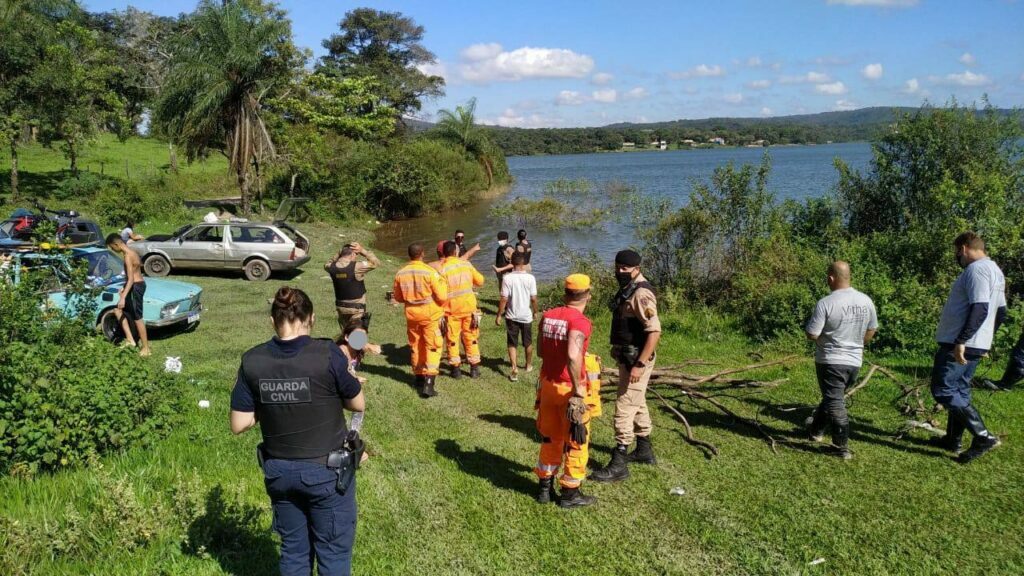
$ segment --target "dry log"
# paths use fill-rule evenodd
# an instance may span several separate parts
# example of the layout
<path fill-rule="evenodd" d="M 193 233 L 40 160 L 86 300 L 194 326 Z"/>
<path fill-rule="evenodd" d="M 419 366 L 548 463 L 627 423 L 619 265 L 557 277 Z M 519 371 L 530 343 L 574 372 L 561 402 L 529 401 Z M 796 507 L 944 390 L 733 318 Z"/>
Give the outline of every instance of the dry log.
<path fill-rule="evenodd" d="M 681 422 L 684 426 L 686 440 L 691 444 L 705 449 L 715 456 L 719 455 L 717 447 L 710 443 L 697 439 L 693 434 L 691 426 L 685 416 L 668 402 L 656 389 L 649 388 L 658 398 Z"/>
<path fill-rule="evenodd" d="M 845 393 L 844 397 L 849 398 L 860 389 L 867 385 L 867 384 L 875 373 L 880 367 L 876 365 L 872 365 L 868 372 L 861 382 L 856 385 Z"/>

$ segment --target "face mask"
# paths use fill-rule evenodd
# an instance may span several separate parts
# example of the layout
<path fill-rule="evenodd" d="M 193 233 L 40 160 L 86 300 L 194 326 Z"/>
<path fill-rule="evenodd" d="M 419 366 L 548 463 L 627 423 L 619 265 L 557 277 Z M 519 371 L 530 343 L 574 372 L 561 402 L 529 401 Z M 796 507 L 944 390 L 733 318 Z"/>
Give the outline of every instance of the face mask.
<path fill-rule="evenodd" d="M 617 272 L 615 275 L 618 285 L 622 288 L 628 286 L 633 279 L 631 272 Z"/>
<path fill-rule="evenodd" d="M 507 240 L 498 240 L 499 246 L 504 246 L 507 244 Z"/>

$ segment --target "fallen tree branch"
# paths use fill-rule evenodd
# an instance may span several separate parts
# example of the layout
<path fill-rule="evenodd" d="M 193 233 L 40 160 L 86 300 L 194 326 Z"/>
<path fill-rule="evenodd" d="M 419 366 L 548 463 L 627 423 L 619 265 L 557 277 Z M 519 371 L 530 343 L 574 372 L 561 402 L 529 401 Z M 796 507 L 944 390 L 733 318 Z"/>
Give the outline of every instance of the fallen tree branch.
<path fill-rule="evenodd" d="M 849 398 L 855 393 L 862 388 L 867 385 L 867 384 L 875 373 L 880 368 L 876 365 L 872 365 L 870 369 L 862 381 L 846 392 L 844 396 L 845 398 Z"/>
<path fill-rule="evenodd" d="M 728 369 L 706 376 L 702 377 L 694 382 L 694 385 L 699 385 L 716 380 L 724 376 L 741 372 L 773 366 L 788 363 L 798 358 L 798 355 L 791 355 L 780 359 L 768 362 L 763 362 L 737 368 Z"/>
<path fill-rule="evenodd" d="M 717 447 L 710 443 L 697 439 L 693 434 L 691 426 L 685 416 L 668 402 L 667 399 L 656 390 L 651 387 L 651 390 L 665 406 L 668 409 L 679 419 L 684 426 L 685 432 L 685 439 L 691 444 L 705 449 L 715 456 L 719 455 Z"/>

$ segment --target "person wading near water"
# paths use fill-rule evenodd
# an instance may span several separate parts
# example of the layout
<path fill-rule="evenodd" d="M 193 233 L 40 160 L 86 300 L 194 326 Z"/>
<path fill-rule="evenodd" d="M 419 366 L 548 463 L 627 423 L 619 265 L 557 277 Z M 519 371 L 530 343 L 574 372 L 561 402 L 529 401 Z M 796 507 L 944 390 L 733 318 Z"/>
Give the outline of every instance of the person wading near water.
<path fill-rule="evenodd" d="M 480 376 L 479 365 L 481 361 L 479 342 L 480 328 L 479 322 L 480 318 L 474 288 L 484 285 L 484 278 L 471 263 L 456 256 L 457 248 L 455 241 L 449 241 L 444 244 L 443 251 L 445 258 L 442 264 L 441 275 L 447 284 L 447 300 L 444 305 L 445 313 L 445 327 L 444 334 L 446 338 L 451 378 L 461 378 L 461 359 L 459 349 L 460 336 L 470 367 L 470 377 L 475 378 Z"/>
<path fill-rule="evenodd" d="M 641 256 L 633 250 L 624 250 L 617 253 L 615 260 L 616 279 L 620 287 L 613 302 L 613 315 L 611 331 L 611 356 L 618 362 L 619 376 L 614 421 L 616 445 L 610 462 L 605 468 L 592 472 L 590 479 L 602 482 L 620 481 L 629 477 L 628 463 L 655 464 L 656 460 L 650 440 L 652 425 L 646 401 L 647 386 L 654 367 L 657 345 L 660 339 L 661 327 L 654 288 L 640 273 Z M 635 437 L 637 444 L 632 454 L 627 452 Z"/>
<path fill-rule="evenodd" d="M 133 326 L 138 333 L 141 344 L 139 356 L 151 356 L 151 351 L 148 339 L 148 335 L 143 316 L 146 285 L 141 269 L 141 262 L 139 256 L 130 249 L 118 233 L 110 233 L 105 240 L 105 244 L 109 249 L 123 258 L 124 264 L 126 281 L 119 293 L 119 299 L 115 310 L 115 314 L 123 331 L 125 338 L 125 345 L 134 348 L 137 344 L 132 331 Z"/>
<path fill-rule="evenodd" d="M 532 244 L 528 239 L 526 230 L 520 229 L 517 233 L 517 243 L 515 246 L 515 251 L 524 254 L 526 259 L 525 263 L 527 272 L 532 272 L 532 266 L 531 262 L 532 254 Z"/>
<path fill-rule="evenodd" d="M 539 479 L 538 502 L 544 504 L 558 499 L 560 507 L 569 508 L 591 505 L 596 502 L 596 497 L 584 495 L 579 489 L 585 476 L 588 454 L 590 413 L 585 401 L 589 385 L 585 364 L 593 324 L 583 313 L 591 297 L 589 276 L 574 273 L 565 279 L 564 306 L 544 312 L 538 327 L 539 350 L 542 358 L 539 387 L 535 406 L 538 412 L 536 424 L 541 437 L 540 452 L 535 472 Z M 555 493 L 553 485 L 554 477 L 560 467 L 564 470 L 558 481 L 562 489 L 560 499 Z"/>
<path fill-rule="evenodd" d="M 837 447 L 839 456 L 847 460 L 853 456 L 848 448 L 849 426 L 845 397 L 846 390 L 855 383 L 863 361 L 863 350 L 875 335 L 878 327 L 876 308 L 869 297 L 851 287 L 850 265 L 842 261 L 835 261 L 828 267 L 827 281 L 832 293 L 818 301 L 806 328 L 807 337 L 816 343 L 815 364 L 818 383 L 823 399 L 812 416 L 806 420 L 808 433 L 812 440 L 820 442 L 829 423 L 832 427 L 832 444 Z"/>
<path fill-rule="evenodd" d="M 347 359 L 331 340 L 310 338 L 315 321 L 312 302 L 302 290 L 285 286 L 277 291 L 270 310 L 276 336 L 244 353 L 231 396 L 230 426 L 233 434 L 241 434 L 259 424 L 263 441 L 256 449 L 273 512 L 273 528 L 281 538 L 280 571 L 281 575 L 312 575 L 315 557 L 318 575 L 343 576 L 350 574 L 357 517 L 355 472 L 364 452 L 359 433 L 366 404 L 360 383 L 349 371 Z M 353 413 L 351 427 L 346 424 L 343 409 Z"/>
<path fill-rule="evenodd" d="M 440 322 L 444 314 L 444 305 L 448 298 L 447 284 L 438 272 L 423 262 L 424 247 L 419 243 L 412 243 L 408 249 L 410 262 L 396 273 L 393 285 L 394 300 L 405 305 L 408 341 L 411 349 L 411 362 L 415 378 L 415 384 L 424 398 L 436 396 L 435 381 L 439 371 L 441 354 L 444 343 L 440 329 Z"/>
<path fill-rule="evenodd" d="M 501 296 L 495 321 L 496 325 L 500 326 L 502 317 L 507 319 L 507 340 L 508 354 L 511 366 L 509 380 L 518 381 L 517 346 L 521 340 L 525 354 L 525 372 L 531 372 L 533 351 L 532 330 L 533 319 L 537 312 L 537 286 L 535 277 L 525 270 L 525 256 L 521 253 L 514 253 L 512 257 L 513 271 L 505 275 L 501 289 Z"/>
<path fill-rule="evenodd" d="M 363 327 L 368 329 L 368 314 L 366 310 L 366 289 L 364 281 L 366 274 L 380 266 L 380 261 L 373 253 L 356 241 L 345 245 L 332 259 L 325 264 L 324 268 L 331 276 L 334 291 L 337 316 L 340 331 L 344 333 L 354 319 L 362 321 Z"/>
<path fill-rule="evenodd" d="M 983 239 L 973 232 L 963 232 L 954 241 L 954 255 L 957 263 L 963 270 L 955 281 L 942 311 L 936 336 L 939 347 L 935 355 L 931 376 L 931 392 L 935 400 L 946 408 L 948 416 L 946 435 L 935 441 L 940 447 L 959 454 L 958 461 L 967 464 L 1000 444 L 999 438 L 989 432 L 971 400 L 971 381 L 980 359 L 988 353 L 995 334 L 1006 315 L 1005 278 L 999 267 L 987 256 Z M 961 453 L 961 437 L 966 428 L 973 436 L 970 448 Z"/>

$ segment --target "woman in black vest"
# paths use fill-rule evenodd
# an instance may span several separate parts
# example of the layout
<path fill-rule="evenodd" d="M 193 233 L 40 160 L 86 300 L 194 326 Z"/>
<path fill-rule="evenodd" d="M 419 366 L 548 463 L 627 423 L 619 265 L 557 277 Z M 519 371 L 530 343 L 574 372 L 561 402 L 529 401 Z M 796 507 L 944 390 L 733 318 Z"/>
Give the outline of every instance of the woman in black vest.
<path fill-rule="evenodd" d="M 276 336 L 244 353 L 232 395 L 230 416 L 232 433 L 239 434 L 260 423 L 263 442 L 259 447 L 260 459 L 273 510 L 274 527 L 282 539 L 280 574 L 312 574 L 314 553 L 320 574 L 324 576 L 350 575 L 356 521 L 355 480 L 353 474 L 362 452 L 358 433 L 366 403 L 359 383 L 348 369 L 348 361 L 331 340 L 310 338 L 315 319 L 310 298 L 300 289 L 282 287 L 277 291 L 271 310 Z M 343 408 L 353 412 L 351 433 L 344 419 Z"/>

